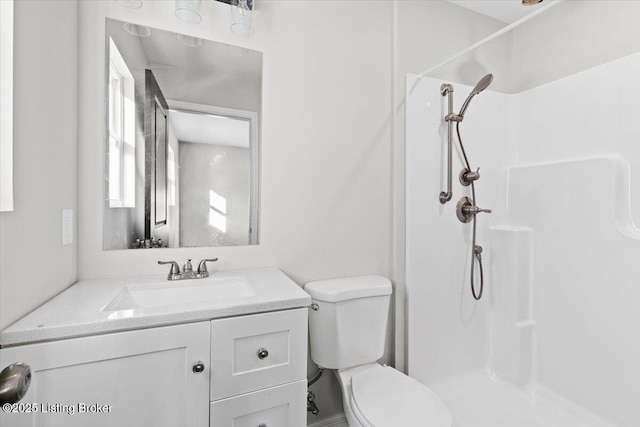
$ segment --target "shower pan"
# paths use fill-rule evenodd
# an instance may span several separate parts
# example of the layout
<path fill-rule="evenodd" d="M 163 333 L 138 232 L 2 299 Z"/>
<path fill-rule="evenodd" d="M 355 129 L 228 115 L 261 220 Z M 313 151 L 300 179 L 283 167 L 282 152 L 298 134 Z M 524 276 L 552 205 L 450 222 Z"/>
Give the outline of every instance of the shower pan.
<path fill-rule="evenodd" d="M 640 227 L 640 96 L 640 2 L 590 0 L 543 3 L 544 11 L 507 27 L 430 70 L 406 76 L 406 357 L 408 374 L 436 392 L 451 411 L 456 427 L 640 427 L 640 412 Z M 492 215 L 479 215 L 479 206 L 492 208 Z"/>

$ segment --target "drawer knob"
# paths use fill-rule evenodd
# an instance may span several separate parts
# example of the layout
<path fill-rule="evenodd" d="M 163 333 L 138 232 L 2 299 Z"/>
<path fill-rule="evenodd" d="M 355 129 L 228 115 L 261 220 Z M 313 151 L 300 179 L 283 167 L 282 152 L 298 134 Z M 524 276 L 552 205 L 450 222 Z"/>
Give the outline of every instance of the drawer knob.
<path fill-rule="evenodd" d="M 266 427 L 268 426 L 264 423 L 262 423 L 257 426 L 259 427 Z"/>
<path fill-rule="evenodd" d="M 192 370 L 194 373 L 198 374 L 203 372 L 205 367 L 203 362 L 202 361 L 198 361 L 193 365 Z"/>
<path fill-rule="evenodd" d="M 260 348 L 257 353 L 259 359 L 262 359 L 260 360 L 267 358 L 269 354 L 268 350 L 264 348 Z"/>

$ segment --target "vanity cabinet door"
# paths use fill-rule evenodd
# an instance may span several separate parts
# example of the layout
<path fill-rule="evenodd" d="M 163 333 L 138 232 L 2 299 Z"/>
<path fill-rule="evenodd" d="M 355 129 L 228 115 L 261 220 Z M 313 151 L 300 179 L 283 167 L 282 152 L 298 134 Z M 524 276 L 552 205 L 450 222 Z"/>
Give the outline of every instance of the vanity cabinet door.
<path fill-rule="evenodd" d="M 131 427 L 203 427 L 209 424 L 209 390 L 210 322 L 197 323 L 155 328 L 7 348 L 0 350 L 0 368 L 21 360 L 32 368 L 31 386 L 23 399 L 12 408 L 0 408 L 0 425 L 8 427 L 118 427 L 122 426 Z M 193 364 L 199 361 L 204 362 L 204 371 L 194 373 Z"/>
<path fill-rule="evenodd" d="M 230 398 L 220 400 L 211 403 L 210 427 L 301 427 L 306 425 L 306 400 L 307 384 L 306 379 L 289 384 L 270 388 Z"/>

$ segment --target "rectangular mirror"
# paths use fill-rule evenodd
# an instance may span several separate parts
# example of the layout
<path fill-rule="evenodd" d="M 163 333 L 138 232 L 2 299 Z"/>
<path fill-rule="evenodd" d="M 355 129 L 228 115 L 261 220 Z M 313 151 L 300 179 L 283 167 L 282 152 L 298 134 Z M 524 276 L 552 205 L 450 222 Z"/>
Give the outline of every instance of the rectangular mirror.
<path fill-rule="evenodd" d="M 258 244 L 259 178 L 259 152 L 262 81 L 262 52 L 111 19 L 106 19 L 106 54 L 105 181 L 103 246 L 105 250 L 172 247 L 209 247 Z"/>

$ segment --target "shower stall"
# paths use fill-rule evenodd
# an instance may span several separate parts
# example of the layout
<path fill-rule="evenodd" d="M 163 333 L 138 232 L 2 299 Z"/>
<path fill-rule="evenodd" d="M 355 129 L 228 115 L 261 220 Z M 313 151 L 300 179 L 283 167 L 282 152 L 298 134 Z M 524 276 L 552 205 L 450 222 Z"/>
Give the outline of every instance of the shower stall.
<path fill-rule="evenodd" d="M 511 25 L 428 71 L 406 76 L 406 252 L 407 365 L 409 375 L 430 387 L 449 406 L 457 427 L 640 427 L 640 133 L 640 1 L 555 1 L 538 13 Z M 468 105 L 460 128 L 470 168 L 453 132 L 453 178 L 462 170 L 480 167 L 482 176 L 472 196 L 472 187 L 453 179 L 451 202 L 442 204 L 438 196 L 448 185 L 448 98 L 441 93 L 443 84 L 452 86 L 456 92 L 454 111 L 460 111 L 462 102 L 482 77 L 490 73 L 495 77 L 489 86 Z M 465 196 L 493 213 L 477 217 L 477 241 L 481 242 L 484 271 L 484 296 L 477 301 L 469 284 L 474 258 L 472 223 L 461 223 L 456 214 L 456 203 Z M 480 284 L 477 266 L 473 275 Z"/>

